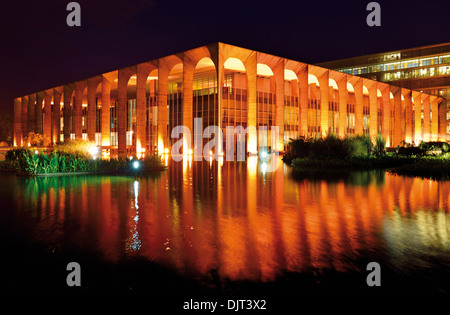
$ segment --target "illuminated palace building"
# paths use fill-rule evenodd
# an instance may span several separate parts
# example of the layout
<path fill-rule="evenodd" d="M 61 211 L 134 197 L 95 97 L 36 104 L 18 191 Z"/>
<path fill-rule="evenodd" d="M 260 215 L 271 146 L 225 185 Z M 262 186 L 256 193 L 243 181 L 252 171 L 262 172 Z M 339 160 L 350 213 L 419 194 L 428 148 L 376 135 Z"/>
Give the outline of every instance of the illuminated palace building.
<path fill-rule="evenodd" d="M 76 139 L 92 140 L 107 153 L 124 157 L 128 155 L 166 152 L 180 138 L 171 138 L 171 132 L 174 127 L 184 124 L 191 132 L 191 143 L 194 143 L 194 118 L 202 118 L 203 128 L 214 125 L 223 131 L 223 146 L 226 142 L 226 126 L 250 127 L 246 136 L 245 149 L 247 153 L 256 153 L 263 139 L 272 150 L 283 151 L 290 138 L 324 136 L 332 132 L 341 137 L 348 135 L 367 134 L 374 139 L 379 133 L 385 137 L 389 146 L 397 146 L 403 141 L 417 143 L 421 140 L 444 140 L 446 131 L 446 102 L 445 98 L 354 75 L 328 69 L 222 43 L 215 43 L 197 48 L 44 90 L 14 99 L 14 145 L 26 147 L 25 136 L 30 132 L 43 134 L 54 143 Z M 278 126 L 278 137 L 271 140 L 271 126 Z M 259 128 L 264 126 L 269 130 L 264 138 Z"/>

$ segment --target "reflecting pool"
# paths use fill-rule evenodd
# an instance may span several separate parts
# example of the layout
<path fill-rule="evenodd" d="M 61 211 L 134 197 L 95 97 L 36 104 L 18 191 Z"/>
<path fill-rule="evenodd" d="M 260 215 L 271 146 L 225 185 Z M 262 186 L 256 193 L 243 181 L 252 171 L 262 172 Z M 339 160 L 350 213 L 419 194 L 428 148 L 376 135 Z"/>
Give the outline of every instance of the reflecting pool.
<path fill-rule="evenodd" d="M 174 271 L 182 276 L 208 278 L 213 271 L 219 281 L 249 281 L 259 283 L 269 283 L 290 275 L 316 275 L 331 271 L 338 274 L 362 274 L 363 282 L 366 275 L 365 264 L 370 261 L 376 261 L 391 274 L 399 274 L 413 284 L 417 276 L 430 283 L 436 282 L 437 292 L 449 293 L 448 272 L 450 261 L 450 182 L 439 182 L 425 179 L 395 176 L 382 171 L 348 172 L 321 172 L 295 173 L 281 162 L 276 172 L 267 172 L 267 167 L 254 157 L 245 162 L 169 162 L 169 169 L 164 172 L 139 176 L 78 176 L 25 178 L 2 174 L 0 195 L 3 205 L 0 216 L 2 229 L 12 237 L 20 238 L 29 244 L 43 244 L 48 251 L 85 252 L 107 262 L 119 262 L 125 258 L 139 257 Z"/>

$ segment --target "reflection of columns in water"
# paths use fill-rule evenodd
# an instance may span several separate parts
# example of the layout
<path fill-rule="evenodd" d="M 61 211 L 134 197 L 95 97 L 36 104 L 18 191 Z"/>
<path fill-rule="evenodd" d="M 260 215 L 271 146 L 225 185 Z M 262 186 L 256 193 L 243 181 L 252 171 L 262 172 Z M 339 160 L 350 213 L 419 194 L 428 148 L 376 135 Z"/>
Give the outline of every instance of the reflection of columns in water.
<path fill-rule="evenodd" d="M 135 251 L 139 250 L 141 247 L 141 241 L 139 237 L 138 227 L 139 219 L 139 207 L 138 203 L 139 187 L 139 183 L 136 179 L 133 183 L 133 190 L 134 200 L 131 205 L 130 222 L 130 230 L 131 236 L 129 239 L 129 246 L 130 250 Z"/>
<path fill-rule="evenodd" d="M 247 265 L 248 270 L 252 277 L 260 277 L 263 272 L 262 267 L 263 267 L 260 260 L 261 256 L 259 245 L 261 241 L 259 238 L 258 232 L 262 232 L 263 227 L 258 219 L 257 207 L 258 187 L 257 179 L 258 159 L 255 155 L 247 158 L 247 194 L 246 199 L 247 203 L 245 210 L 247 215 L 243 217 L 242 228 L 245 230 L 242 236 L 244 238 L 243 243 L 246 246 L 241 249 L 246 252 L 241 253 L 242 258 Z"/>
<path fill-rule="evenodd" d="M 139 207 L 138 203 L 139 189 L 139 183 L 136 179 L 133 183 L 133 195 L 131 195 L 135 198 L 131 201 L 130 208 L 130 212 L 127 218 L 129 227 L 126 251 L 138 251 L 141 247 L 141 241 L 139 237 L 138 225 L 139 221 Z"/>
<path fill-rule="evenodd" d="M 283 165 L 278 168 L 273 168 L 278 170 L 272 173 L 268 173 L 268 175 L 275 178 L 275 182 L 273 183 L 275 192 L 275 206 L 272 211 L 271 216 L 272 221 L 270 225 L 273 233 L 272 237 L 274 249 L 274 254 L 276 255 L 277 263 L 277 268 L 284 269 L 287 267 L 286 254 L 287 247 L 286 244 L 286 240 L 283 234 L 283 232 L 285 229 L 283 217 L 287 211 L 284 208 L 285 203 L 284 196 L 285 189 L 284 185 L 284 181 L 285 175 L 284 176 Z M 278 159 L 274 161 L 274 156 L 270 159 L 272 163 L 280 163 L 282 162 Z M 272 195 L 270 191 L 268 191 L 267 196 L 269 200 Z"/>

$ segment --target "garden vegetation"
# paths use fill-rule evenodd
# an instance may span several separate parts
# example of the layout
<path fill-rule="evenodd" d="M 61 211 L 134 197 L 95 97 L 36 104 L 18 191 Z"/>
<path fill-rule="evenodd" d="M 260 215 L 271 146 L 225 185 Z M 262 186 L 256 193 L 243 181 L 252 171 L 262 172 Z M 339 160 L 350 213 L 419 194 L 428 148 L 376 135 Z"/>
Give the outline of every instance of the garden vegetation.
<path fill-rule="evenodd" d="M 284 162 L 291 165 L 297 171 L 309 169 L 338 169 L 357 170 L 384 169 L 393 174 L 425 177 L 440 180 L 450 180 L 450 155 L 448 142 L 421 142 L 417 147 L 404 142 L 396 148 L 386 151 L 386 140 L 379 134 L 373 143 L 367 135 L 349 136 L 342 139 L 332 134 L 322 138 L 304 138 L 292 139 L 288 145 L 287 151 L 283 158 Z"/>
<path fill-rule="evenodd" d="M 122 159 L 118 158 L 102 159 L 93 157 L 89 149 L 93 146 L 89 142 L 76 140 L 56 146 L 53 151 L 49 153 L 34 151 L 28 148 L 19 147 L 10 150 L 5 153 L 5 161 L 2 161 L 0 169 L 4 169 L 15 170 L 18 174 L 29 175 L 86 172 L 112 172 L 156 170 L 161 170 L 165 169 L 164 163 L 158 155 L 150 155 L 143 159 L 139 160 L 139 169 L 136 169 L 133 164 L 137 159 Z"/>

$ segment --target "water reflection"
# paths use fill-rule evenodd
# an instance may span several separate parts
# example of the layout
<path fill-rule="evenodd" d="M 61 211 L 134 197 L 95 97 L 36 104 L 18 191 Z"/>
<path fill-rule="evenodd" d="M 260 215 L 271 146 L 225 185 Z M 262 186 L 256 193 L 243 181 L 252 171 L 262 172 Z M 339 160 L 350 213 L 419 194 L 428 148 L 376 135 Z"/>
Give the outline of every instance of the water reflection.
<path fill-rule="evenodd" d="M 106 259 L 115 261 L 125 256 L 138 255 L 174 268 L 182 273 L 206 274 L 215 269 L 221 277 L 235 279 L 271 280 L 283 271 L 301 272 L 306 270 L 330 268 L 340 271 L 359 269 L 354 263 L 364 251 L 387 258 L 398 268 L 417 263 L 424 267 L 423 257 L 434 256 L 450 263 L 449 191 L 450 182 L 439 182 L 423 179 L 394 176 L 379 171 L 342 174 L 330 180 L 323 175 L 310 177 L 292 173 L 289 168 L 280 163 L 277 172 L 268 172 L 255 156 L 247 162 L 170 162 L 169 171 L 134 178 L 117 176 L 78 176 L 28 179 L 18 178 L 14 187 L 15 219 L 29 221 L 35 240 L 56 247 L 76 247 L 91 251 Z"/>

